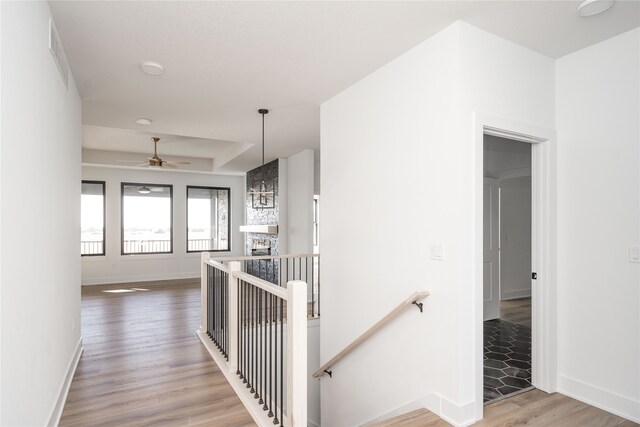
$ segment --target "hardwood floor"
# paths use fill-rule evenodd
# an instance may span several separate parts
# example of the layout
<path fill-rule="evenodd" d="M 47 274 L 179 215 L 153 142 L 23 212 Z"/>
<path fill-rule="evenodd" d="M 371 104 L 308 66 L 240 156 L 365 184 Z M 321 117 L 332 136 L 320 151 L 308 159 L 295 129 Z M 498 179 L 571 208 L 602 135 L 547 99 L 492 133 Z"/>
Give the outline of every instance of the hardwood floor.
<path fill-rule="evenodd" d="M 531 327 L 531 299 L 529 296 L 528 298 L 524 298 L 500 301 L 500 319 L 530 327 Z"/>
<path fill-rule="evenodd" d="M 194 332 L 199 324 L 200 280 L 176 284 L 165 282 L 146 287 L 142 284 L 91 286 L 82 288 L 82 329 L 84 351 L 73 380 L 59 426 L 254 426 L 254 422 Z M 107 292 L 133 288 L 139 288 L 133 292 Z"/>
<path fill-rule="evenodd" d="M 612 427 L 616 426 L 625 427 L 637 426 L 638 424 L 609 413 L 558 393 L 548 394 L 538 390 L 532 390 L 499 401 L 485 406 L 484 419 L 473 425 L 478 426 L 517 426 L 521 425 L 536 426 L 585 427 Z M 421 409 L 375 425 L 379 427 L 388 426 L 421 427 L 445 427 L 451 425 L 426 409 Z"/>

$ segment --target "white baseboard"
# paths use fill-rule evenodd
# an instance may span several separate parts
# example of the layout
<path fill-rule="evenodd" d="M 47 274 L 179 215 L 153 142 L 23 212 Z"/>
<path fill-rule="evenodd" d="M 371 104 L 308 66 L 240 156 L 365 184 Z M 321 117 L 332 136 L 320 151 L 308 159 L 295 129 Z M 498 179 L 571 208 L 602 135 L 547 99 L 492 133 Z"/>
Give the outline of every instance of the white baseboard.
<path fill-rule="evenodd" d="M 436 393 L 430 393 L 425 396 L 408 403 L 400 406 L 384 414 L 369 420 L 361 425 L 367 426 L 382 422 L 392 418 L 423 408 L 425 408 L 451 424 L 458 427 L 464 427 L 474 423 L 474 406 L 473 402 L 462 405 L 458 405 Z"/>
<path fill-rule="evenodd" d="M 640 424 L 640 402 L 632 399 L 584 382 L 559 374 L 558 377 L 558 391 L 563 394 L 632 421 Z"/>
<path fill-rule="evenodd" d="M 47 424 L 48 427 L 56 427 L 59 423 L 69 391 L 71 383 L 77 368 L 83 350 L 82 341 L 82 337 L 80 337 L 68 366 L 66 374 L 60 386 L 58 396 L 50 415 Z"/>
<path fill-rule="evenodd" d="M 100 285 L 132 283 L 139 283 L 157 281 L 178 280 L 200 278 L 200 272 L 194 272 L 192 273 L 173 274 L 145 275 L 140 275 L 118 276 L 108 277 L 88 278 L 82 280 L 82 286 L 93 285 Z"/>
<path fill-rule="evenodd" d="M 426 408 L 435 413 L 436 412 L 429 408 L 436 407 L 436 405 L 439 409 L 440 401 L 436 394 L 432 393 L 396 408 L 383 414 L 371 419 L 363 424 L 363 426 L 367 426 L 382 422 L 395 417 L 417 410 L 422 408 Z"/>
<path fill-rule="evenodd" d="M 501 296 L 501 300 L 508 300 L 524 298 L 531 297 L 531 289 L 520 289 L 522 290 L 507 291 L 503 292 Z"/>
<path fill-rule="evenodd" d="M 227 381 L 243 404 L 257 425 L 266 427 L 273 426 L 273 420 L 268 417 L 265 411 L 258 405 L 256 400 L 248 393 L 245 385 L 234 372 L 230 372 L 228 363 L 227 362 L 213 343 L 205 333 L 197 329 L 196 334 L 204 345 L 227 380 Z"/>

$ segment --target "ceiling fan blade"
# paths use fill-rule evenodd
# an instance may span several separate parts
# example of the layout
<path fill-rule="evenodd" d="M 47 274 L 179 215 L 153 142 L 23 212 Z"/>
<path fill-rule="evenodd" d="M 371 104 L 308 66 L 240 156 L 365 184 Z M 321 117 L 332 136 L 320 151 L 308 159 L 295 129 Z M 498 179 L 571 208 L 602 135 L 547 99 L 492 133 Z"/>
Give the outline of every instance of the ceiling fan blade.
<path fill-rule="evenodd" d="M 149 163 L 147 162 L 146 163 L 142 163 L 134 166 L 136 167 L 149 166 Z"/>
<path fill-rule="evenodd" d="M 139 159 L 137 160 L 115 160 L 115 162 L 122 163 L 138 163 L 142 160 Z"/>
<path fill-rule="evenodd" d="M 164 164 L 181 165 L 189 165 L 192 163 L 188 161 L 164 161 Z"/>
<path fill-rule="evenodd" d="M 163 160 L 162 167 L 172 168 L 176 168 L 178 167 L 168 162 L 164 161 Z"/>

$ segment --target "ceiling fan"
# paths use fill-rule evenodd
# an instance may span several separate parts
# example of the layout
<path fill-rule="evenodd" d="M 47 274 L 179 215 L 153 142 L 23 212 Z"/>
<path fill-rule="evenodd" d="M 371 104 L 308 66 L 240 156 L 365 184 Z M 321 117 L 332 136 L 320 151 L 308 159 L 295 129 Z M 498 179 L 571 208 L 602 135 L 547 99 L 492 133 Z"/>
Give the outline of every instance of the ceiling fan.
<path fill-rule="evenodd" d="M 157 154 L 157 144 L 160 138 L 156 137 L 151 137 L 154 145 L 154 153 L 152 157 L 149 157 L 147 162 L 136 165 L 134 167 L 140 167 L 147 166 L 153 168 L 161 168 L 163 167 L 174 168 L 178 167 L 175 165 L 187 164 L 191 164 L 191 162 L 185 161 L 167 161 L 160 158 Z"/>

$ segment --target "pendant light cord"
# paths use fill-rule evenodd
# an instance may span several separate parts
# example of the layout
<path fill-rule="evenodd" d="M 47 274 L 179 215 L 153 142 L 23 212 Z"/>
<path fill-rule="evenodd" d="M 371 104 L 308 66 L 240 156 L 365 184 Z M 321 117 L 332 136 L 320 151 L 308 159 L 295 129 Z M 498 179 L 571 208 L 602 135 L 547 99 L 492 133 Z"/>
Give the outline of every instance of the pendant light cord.
<path fill-rule="evenodd" d="M 265 142 L 264 138 L 265 130 L 265 114 L 266 114 L 270 113 L 268 109 L 259 109 L 258 111 L 262 116 L 262 164 L 264 167 L 265 161 Z"/>

